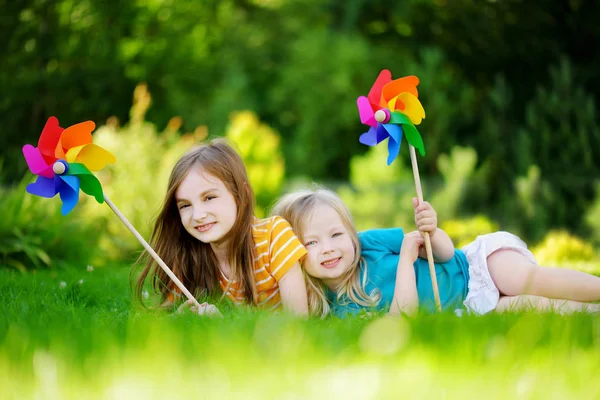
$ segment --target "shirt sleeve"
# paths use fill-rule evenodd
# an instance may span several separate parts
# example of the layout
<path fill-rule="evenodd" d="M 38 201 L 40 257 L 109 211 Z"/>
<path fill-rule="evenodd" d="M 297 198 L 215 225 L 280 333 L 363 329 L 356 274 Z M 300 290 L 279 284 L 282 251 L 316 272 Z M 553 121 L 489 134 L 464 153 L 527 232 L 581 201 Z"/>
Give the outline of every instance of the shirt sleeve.
<path fill-rule="evenodd" d="M 275 216 L 272 227 L 271 226 L 269 253 L 270 262 L 267 268 L 272 276 L 278 281 L 284 276 L 295 263 L 299 262 L 306 256 L 307 252 L 305 248 L 299 240 L 292 229 L 288 221 L 278 216 Z"/>
<path fill-rule="evenodd" d="M 386 250 L 394 254 L 399 254 L 400 252 L 404 236 L 403 230 L 400 228 L 389 228 L 387 229 L 376 229 L 360 232 L 359 237 L 363 251 L 382 251 Z"/>

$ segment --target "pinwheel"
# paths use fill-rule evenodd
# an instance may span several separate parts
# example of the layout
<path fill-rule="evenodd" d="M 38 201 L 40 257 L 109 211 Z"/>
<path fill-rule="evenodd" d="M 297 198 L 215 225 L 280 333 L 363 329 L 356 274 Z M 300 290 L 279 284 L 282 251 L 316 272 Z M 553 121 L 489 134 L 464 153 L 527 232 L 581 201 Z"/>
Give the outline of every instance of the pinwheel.
<path fill-rule="evenodd" d="M 50 198 L 59 193 L 62 203 L 62 212 L 64 216 L 74 208 L 78 201 L 80 189 L 85 193 L 94 197 L 101 204 L 104 200 L 103 191 L 100 183 L 91 171 L 99 171 L 108 163 L 115 163 L 116 159 L 111 153 L 92 143 L 92 133 L 96 125 L 91 121 L 83 122 L 64 129 L 60 127 L 56 118 L 50 117 L 46 123 L 38 142 L 38 148 L 28 144 L 23 147 L 24 156 L 31 172 L 37 176 L 37 180 L 26 188 L 27 192 L 43 197 Z"/>
<path fill-rule="evenodd" d="M 369 130 L 360 136 L 359 141 L 367 146 L 374 146 L 388 139 L 388 153 L 387 164 L 390 165 L 398 156 L 403 136 L 406 136 L 409 146 L 412 167 L 419 204 L 423 202 L 423 198 L 416 157 L 415 147 L 423 157 L 426 153 L 421 135 L 415 127 L 425 118 L 425 112 L 418 98 L 418 92 L 416 87 L 419 83 L 419 79 L 415 76 L 409 76 L 393 80 L 389 70 L 382 70 L 370 90 L 367 97 L 363 96 L 358 97 L 357 103 L 360 119 L 363 124 L 370 126 Z M 441 306 L 430 237 L 426 232 L 424 236 L 434 296 L 437 308 L 441 311 Z"/>
<path fill-rule="evenodd" d="M 62 214 L 66 216 L 76 205 L 79 198 L 79 190 L 94 197 L 99 203 L 105 202 L 148 252 L 188 299 L 193 301 L 199 311 L 201 307 L 193 296 L 152 248 L 103 192 L 101 184 L 91 171 L 100 171 L 109 163 L 114 164 L 117 160 L 112 154 L 92 142 L 92 132 L 95 128 L 94 122 L 88 121 L 76 124 L 65 129 L 59 126 L 58 120 L 54 117 L 50 117 L 47 121 L 40 136 L 37 148 L 27 143 L 23 148 L 23 152 L 30 171 L 38 177 L 35 182 L 27 186 L 26 191 L 31 194 L 47 198 L 51 198 L 59 194 L 62 201 Z"/>
<path fill-rule="evenodd" d="M 390 70 L 382 70 L 372 87 L 367 97 L 363 96 L 358 97 L 357 102 L 360 118 L 362 123 L 370 126 L 369 131 L 360 136 L 359 142 L 373 147 L 388 138 L 388 155 L 387 164 L 390 165 L 399 154 L 403 133 L 409 144 L 417 148 L 423 157 L 425 153 L 424 145 L 420 134 L 414 125 L 419 125 L 426 114 L 418 98 L 418 93 L 416 87 L 420 80 L 415 76 L 409 76 L 392 81 Z"/>

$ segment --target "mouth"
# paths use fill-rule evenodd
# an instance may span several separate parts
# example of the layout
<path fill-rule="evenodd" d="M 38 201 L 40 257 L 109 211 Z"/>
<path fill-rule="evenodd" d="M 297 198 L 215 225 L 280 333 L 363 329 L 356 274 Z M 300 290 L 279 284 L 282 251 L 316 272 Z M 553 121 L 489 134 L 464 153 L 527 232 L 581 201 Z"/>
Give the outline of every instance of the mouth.
<path fill-rule="evenodd" d="M 200 232 L 205 232 L 209 230 L 216 224 L 215 222 L 212 222 L 210 223 L 194 226 L 196 227 L 193 228 Z"/>
<path fill-rule="evenodd" d="M 332 259 L 328 260 L 327 260 L 321 263 L 321 267 L 322 266 L 325 268 L 333 268 L 337 266 L 341 260 L 341 257 L 340 257 Z"/>

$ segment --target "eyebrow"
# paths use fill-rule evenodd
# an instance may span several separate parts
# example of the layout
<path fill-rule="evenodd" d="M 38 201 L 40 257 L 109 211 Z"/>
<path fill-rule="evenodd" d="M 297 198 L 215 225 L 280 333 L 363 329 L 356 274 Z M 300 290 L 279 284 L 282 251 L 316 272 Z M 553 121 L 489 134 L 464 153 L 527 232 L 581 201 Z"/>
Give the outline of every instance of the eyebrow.
<path fill-rule="evenodd" d="M 210 188 L 200 193 L 199 197 L 201 198 L 212 192 L 214 192 L 218 193 L 220 189 L 216 188 Z M 188 199 L 184 198 L 178 198 L 176 195 L 175 198 L 176 202 L 188 201 Z"/>
<path fill-rule="evenodd" d="M 345 229 L 345 226 L 343 225 L 335 225 L 333 226 L 326 231 L 330 233 L 332 232 L 339 231 Z M 319 235 L 313 232 L 303 233 L 303 239 L 304 239 L 317 236 Z"/>

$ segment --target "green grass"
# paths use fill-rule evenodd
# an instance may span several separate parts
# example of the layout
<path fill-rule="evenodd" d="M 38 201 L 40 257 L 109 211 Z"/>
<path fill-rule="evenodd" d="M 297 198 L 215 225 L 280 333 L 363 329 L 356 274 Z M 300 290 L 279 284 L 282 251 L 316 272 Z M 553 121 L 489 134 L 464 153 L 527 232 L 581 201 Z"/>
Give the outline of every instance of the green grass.
<path fill-rule="evenodd" d="M 376 398 L 459 399 L 600 398 L 600 317 L 584 315 L 569 316 L 521 314 L 456 317 L 450 314 L 404 318 L 359 318 L 319 320 L 299 320 L 283 315 L 271 315 L 240 310 L 226 313 L 224 319 L 206 319 L 191 315 L 157 314 L 132 307 L 128 279 L 129 270 L 122 268 L 100 269 L 91 272 L 81 269 L 45 271 L 25 275 L 0 269 L 0 399 L 139 399 L 195 398 L 286 399 L 323 398 L 372 399 Z"/>

